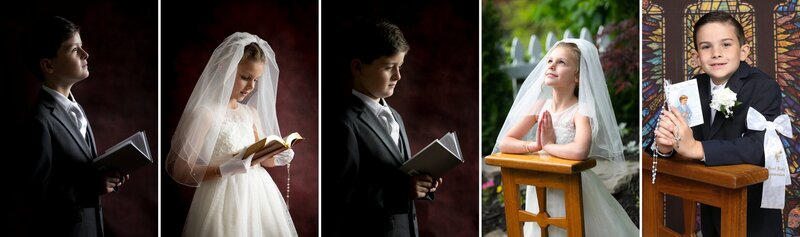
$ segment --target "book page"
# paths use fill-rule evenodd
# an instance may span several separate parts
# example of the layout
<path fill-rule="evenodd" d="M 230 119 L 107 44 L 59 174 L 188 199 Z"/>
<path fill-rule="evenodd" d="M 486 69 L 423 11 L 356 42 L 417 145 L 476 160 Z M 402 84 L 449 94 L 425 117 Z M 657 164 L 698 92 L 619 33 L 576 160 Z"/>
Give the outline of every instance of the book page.
<path fill-rule="evenodd" d="M 703 118 L 703 113 L 700 102 L 699 90 L 698 89 L 697 80 L 690 79 L 686 81 L 666 86 L 665 91 L 668 105 L 676 108 L 683 116 L 690 128 L 704 123 Z"/>
<path fill-rule="evenodd" d="M 268 135 L 266 139 L 266 144 L 273 143 L 273 142 L 277 142 L 282 144 L 286 144 L 285 143 L 284 139 L 276 135 Z"/>
<path fill-rule="evenodd" d="M 95 167 L 106 167 L 115 169 L 124 173 L 129 173 L 138 168 L 144 166 L 153 162 L 151 156 L 145 133 L 141 131 L 136 133 L 114 146 L 110 148 L 103 154 L 92 160 Z"/>
<path fill-rule="evenodd" d="M 134 139 L 132 139 L 132 141 L 135 147 L 141 151 L 148 159 L 152 160 L 151 154 L 149 148 L 149 146 L 146 139 L 146 135 L 142 130 L 134 135 Z"/>
<path fill-rule="evenodd" d="M 453 132 L 451 132 L 444 135 L 442 138 L 434 140 L 402 165 L 399 170 L 411 176 L 424 173 L 432 175 L 434 177 L 440 177 L 450 170 L 456 167 L 464 162 L 461 153 L 457 138 Z"/>
<path fill-rule="evenodd" d="M 460 148 L 458 143 L 457 138 L 453 132 L 446 133 L 443 137 L 438 140 L 447 150 L 454 154 L 457 158 L 462 159 L 462 157 L 460 152 Z"/>
<path fill-rule="evenodd" d="M 289 134 L 284 140 L 284 144 L 290 148 L 291 148 L 292 145 L 298 141 L 304 139 L 304 138 L 300 136 L 297 132 L 296 132 Z"/>
<path fill-rule="evenodd" d="M 141 136 L 140 132 L 138 132 L 123 140 L 117 144 L 107 149 L 105 153 L 99 157 L 103 157 L 105 154 L 112 153 L 125 145 L 130 144 L 132 144 L 138 148 L 139 146 L 136 141 L 138 137 L 138 139 L 144 139 L 136 136 Z"/>

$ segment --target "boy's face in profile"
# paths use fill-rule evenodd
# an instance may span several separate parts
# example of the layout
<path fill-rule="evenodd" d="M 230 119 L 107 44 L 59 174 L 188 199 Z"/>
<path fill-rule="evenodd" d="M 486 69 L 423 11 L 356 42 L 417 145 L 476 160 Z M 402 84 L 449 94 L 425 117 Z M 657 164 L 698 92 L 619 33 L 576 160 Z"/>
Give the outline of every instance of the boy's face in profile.
<path fill-rule="evenodd" d="M 361 63 L 361 70 L 356 70 L 354 75 L 356 84 L 355 89 L 375 99 L 386 98 L 392 96 L 394 90 L 396 85 L 401 78 L 400 69 L 403 63 L 406 52 L 402 52 L 389 56 L 383 56 L 376 59 L 370 64 Z"/>
<path fill-rule="evenodd" d="M 683 98 L 685 99 L 680 99 L 680 104 L 685 105 L 687 104 L 688 100 L 689 99 Z"/>
<path fill-rule="evenodd" d="M 89 76 L 88 65 L 88 60 L 89 54 L 83 50 L 80 33 L 76 33 L 71 37 L 63 42 L 57 52 L 56 57 L 48 59 L 50 67 L 45 67 L 44 73 L 46 77 L 54 77 L 71 81 L 78 81 L 86 78 Z"/>
<path fill-rule="evenodd" d="M 749 53 L 749 45 L 741 45 L 738 39 L 734 25 L 722 22 L 712 22 L 704 25 L 699 28 L 696 35 L 697 47 L 694 60 L 700 63 L 701 68 L 716 82 L 722 82 L 728 80 L 739 67 L 740 61 L 744 61 L 747 57 Z"/>

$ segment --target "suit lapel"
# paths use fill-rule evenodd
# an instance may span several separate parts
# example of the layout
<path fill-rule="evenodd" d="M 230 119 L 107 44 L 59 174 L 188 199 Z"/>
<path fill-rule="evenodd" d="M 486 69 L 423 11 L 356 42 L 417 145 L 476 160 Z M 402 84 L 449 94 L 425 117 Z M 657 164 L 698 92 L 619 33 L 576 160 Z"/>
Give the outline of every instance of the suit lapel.
<path fill-rule="evenodd" d="M 370 128 L 374 135 L 379 138 L 384 145 L 391 154 L 394 159 L 402 164 L 404 160 L 401 155 L 398 147 L 392 140 L 390 135 L 378 120 L 376 116 L 370 113 L 369 110 L 363 102 L 357 97 L 353 96 L 353 99 L 357 100 L 356 102 L 360 110 L 359 119 Z"/>
<path fill-rule="evenodd" d="M 45 105 L 51 108 L 51 115 L 66 129 L 74 140 L 78 145 L 85 155 L 91 159 L 93 156 L 88 145 L 86 141 L 83 137 L 78 130 L 77 126 L 72 121 L 67 113 L 67 111 L 60 107 L 52 96 L 47 92 L 41 89 L 40 94 L 47 99 L 42 100 L 47 104 Z"/>
<path fill-rule="evenodd" d="M 746 76 L 749 66 L 744 62 L 740 62 L 740 65 L 736 72 L 731 76 L 726 85 L 726 88 L 728 88 L 732 91 L 737 94 L 737 101 L 739 101 L 739 94 L 743 82 L 742 81 Z M 722 112 L 716 110 L 715 118 L 712 124 L 709 136 L 709 138 L 713 138 L 716 133 L 721 129 L 727 120 Z M 710 105 L 710 99 L 709 102 Z"/>
<path fill-rule="evenodd" d="M 98 156 L 95 142 L 95 138 L 93 134 L 91 124 L 89 123 L 87 118 L 87 144 L 92 154 L 89 158 L 93 159 Z M 84 109 L 82 108 L 81 108 L 82 110 Z"/>
<path fill-rule="evenodd" d="M 401 142 L 403 146 L 405 157 L 403 157 L 404 161 L 409 159 L 412 155 L 410 151 L 409 141 L 408 140 L 403 120 L 402 119 L 400 115 L 392 108 L 393 115 L 394 115 L 400 127 Z"/>

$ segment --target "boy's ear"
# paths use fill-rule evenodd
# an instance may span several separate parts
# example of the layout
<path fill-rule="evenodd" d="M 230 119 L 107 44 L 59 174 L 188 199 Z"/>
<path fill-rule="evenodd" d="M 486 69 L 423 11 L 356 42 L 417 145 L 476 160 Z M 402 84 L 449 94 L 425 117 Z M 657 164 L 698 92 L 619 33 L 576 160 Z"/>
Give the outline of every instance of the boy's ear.
<path fill-rule="evenodd" d="M 699 65 L 699 63 L 698 63 L 700 59 L 698 53 L 696 49 L 692 49 L 690 53 L 691 54 L 691 58 L 689 64 L 693 67 L 698 67 Z"/>
<path fill-rule="evenodd" d="M 352 59 L 350 64 L 351 70 L 351 74 L 354 76 L 360 75 L 362 70 L 362 64 L 360 60 L 358 59 Z"/>
<path fill-rule="evenodd" d="M 748 57 L 750 52 L 750 48 L 749 44 L 744 44 L 741 46 L 740 59 L 738 60 L 743 61 L 745 61 Z"/>
<path fill-rule="evenodd" d="M 43 74 L 49 74 L 53 73 L 54 69 L 53 65 L 51 60 L 49 59 L 44 58 L 39 61 L 40 67 L 41 71 L 42 69 Z"/>

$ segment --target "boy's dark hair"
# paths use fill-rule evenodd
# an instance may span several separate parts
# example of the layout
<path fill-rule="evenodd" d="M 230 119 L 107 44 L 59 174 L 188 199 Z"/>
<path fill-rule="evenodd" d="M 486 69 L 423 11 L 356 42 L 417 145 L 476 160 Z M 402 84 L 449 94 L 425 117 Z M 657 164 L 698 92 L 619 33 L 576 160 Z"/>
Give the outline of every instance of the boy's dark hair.
<path fill-rule="evenodd" d="M 697 49 L 698 44 L 697 39 L 697 33 L 700 28 L 705 24 L 717 22 L 722 23 L 727 23 L 735 27 L 735 32 L 739 41 L 740 46 L 745 44 L 746 40 L 743 28 L 739 21 L 736 20 L 733 16 L 726 12 L 722 11 L 714 11 L 705 14 L 694 24 L 693 29 L 693 37 L 695 49 Z"/>
<path fill-rule="evenodd" d="M 62 43 L 75 35 L 81 29 L 76 24 L 60 16 L 53 16 L 38 21 L 30 28 L 29 39 L 30 58 L 28 59 L 31 72 L 35 75 L 37 79 L 44 81 L 44 75 L 39 64 L 41 59 L 56 57 Z"/>
<path fill-rule="evenodd" d="M 357 22 L 352 33 L 353 40 L 350 49 L 352 53 L 351 58 L 357 59 L 366 64 L 372 63 L 376 59 L 380 57 L 393 55 L 402 52 L 408 52 L 410 48 L 401 31 L 397 26 L 385 20 L 364 20 L 366 21 Z"/>

